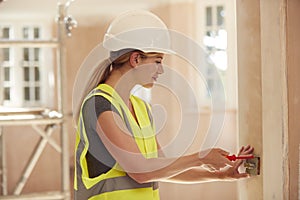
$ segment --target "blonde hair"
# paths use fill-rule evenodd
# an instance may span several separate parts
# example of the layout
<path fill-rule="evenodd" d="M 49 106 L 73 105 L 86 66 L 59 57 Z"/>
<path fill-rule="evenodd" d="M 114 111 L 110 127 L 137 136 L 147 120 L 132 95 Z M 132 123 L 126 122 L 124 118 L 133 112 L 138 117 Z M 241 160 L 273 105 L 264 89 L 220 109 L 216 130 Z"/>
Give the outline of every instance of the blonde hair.
<path fill-rule="evenodd" d="M 112 69 L 117 69 L 122 67 L 125 63 L 129 62 L 130 58 L 130 55 L 134 52 L 138 52 L 140 55 L 142 59 L 144 59 L 148 57 L 152 57 L 159 54 L 154 52 L 149 53 L 145 53 L 139 50 L 132 50 L 130 51 L 125 53 L 114 60 L 112 62 L 110 58 L 106 59 L 97 66 L 91 74 L 91 76 L 87 78 L 89 80 L 86 85 L 85 88 L 81 94 L 79 103 L 76 108 L 74 112 L 75 119 L 74 117 L 74 119 L 76 123 L 79 118 L 79 116 L 82 104 L 87 95 L 95 88 L 100 84 L 102 84 L 106 82 L 106 81 L 109 77 L 111 75 Z"/>

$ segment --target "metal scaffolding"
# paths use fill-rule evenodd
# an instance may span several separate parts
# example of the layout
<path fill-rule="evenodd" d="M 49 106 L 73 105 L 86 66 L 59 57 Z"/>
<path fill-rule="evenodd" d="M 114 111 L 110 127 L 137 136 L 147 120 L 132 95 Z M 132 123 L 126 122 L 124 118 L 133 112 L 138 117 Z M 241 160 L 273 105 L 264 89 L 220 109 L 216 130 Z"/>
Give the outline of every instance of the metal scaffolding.
<path fill-rule="evenodd" d="M 0 194 L 0 199 L 29 199 L 31 200 L 36 199 L 40 200 L 47 199 L 59 199 L 70 200 L 70 186 L 69 157 L 67 128 L 64 120 L 65 114 L 64 108 L 65 104 L 64 91 L 63 85 L 65 85 L 64 80 L 66 67 L 65 66 L 65 37 L 70 36 L 72 28 L 76 25 L 76 21 L 71 17 L 67 15 L 67 10 L 73 0 L 70 0 L 64 4 L 59 3 L 58 6 L 57 27 L 57 38 L 52 40 L 0 40 L 0 48 L 21 46 L 22 47 L 51 47 L 56 49 L 57 57 L 57 76 L 56 81 L 58 110 L 51 110 L 46 108 L 40 109 L 27 109 L 23 108 L 19 109 L 5 109 L 0 112 L 0 175 L 1 179 L 0 186 L 2 190 L 2 194 Z M 7 160 L 5 150 L 6 149 L 4 139 L 5 139 L 4 126 L 20 126 L 22 125 L 31 126 L 40 135 L 40 139 L 31 156 L 26 165 L 25 169 L 16 186 L 12 195 L 8 195 Z M 51 145 L 55 150 L 61 154 L 61 180 L 62 184 L 60 191 L 52 192 L 29 194 L 21 194 L 22 191 L 38 160 L 47 144 Z M 59 145 L 51 136 L 56 127 L 60 126 L 60 137 L 61 141 Z M 44 125 L 44 129 L 40 128 Z"/>

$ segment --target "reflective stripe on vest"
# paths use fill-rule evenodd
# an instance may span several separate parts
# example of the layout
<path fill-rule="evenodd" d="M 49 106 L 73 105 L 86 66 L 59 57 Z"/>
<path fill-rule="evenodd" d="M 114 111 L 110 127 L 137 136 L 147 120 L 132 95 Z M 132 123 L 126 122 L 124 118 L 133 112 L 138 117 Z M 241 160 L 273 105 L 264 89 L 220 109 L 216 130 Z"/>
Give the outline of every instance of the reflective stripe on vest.
<path fill-rule="evenodd" d="M 158 183 L 149 183 L 139 184 L 125 173 L 117 163 L 108 172 L 93 178 L 89 177 L 86 157 L 89 147 L 89 143 L 84 124 L 82 113 L 83 106 L 87 100 L 94 96 L 99 95 L 109 100 L 116 109 L 137 143 L 139 149 L 144 157 L 149 158 L 157 157 L 157 146 L 155 136 L 155 129 L 151 113 L 150 106 L 139 98 L 134 96 L 130 97 L 131 102 L 137 118 L 138 124 L 126 105 L 113 88 L 105 84 L 100 84 L 86 97 L 82 104 L 78 125 L 76 137 L 76 147 L 75 158 L 76 156 L 74 185 L 75 191 L 75 199 L 82 200 L 88 199 L 91 200 L 120 200 L 124 199 L 136 200 L 140 199 L 147 200 L 159 200 Z"/>

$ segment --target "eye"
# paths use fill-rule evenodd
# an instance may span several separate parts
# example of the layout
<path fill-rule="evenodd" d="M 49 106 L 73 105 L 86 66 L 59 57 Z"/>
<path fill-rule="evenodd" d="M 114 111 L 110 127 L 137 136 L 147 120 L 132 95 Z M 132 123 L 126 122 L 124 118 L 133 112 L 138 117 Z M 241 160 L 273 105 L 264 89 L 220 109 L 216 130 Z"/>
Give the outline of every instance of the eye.
<path fill-rule="evenodd" d="M 160 61 L 155 61 L 156 64 L 162 64 L 162 62 Z"/>

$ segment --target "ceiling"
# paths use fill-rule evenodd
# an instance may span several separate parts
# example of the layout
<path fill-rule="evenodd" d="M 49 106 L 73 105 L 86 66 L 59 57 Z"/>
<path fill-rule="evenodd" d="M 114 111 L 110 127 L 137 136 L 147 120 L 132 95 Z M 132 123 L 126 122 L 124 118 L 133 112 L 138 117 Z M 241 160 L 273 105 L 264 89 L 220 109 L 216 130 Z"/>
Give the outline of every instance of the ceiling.
<path fill-rule="evenodd" d="M 67 12 L 69 14 L 76 18 L 77 17 L 100 16 L 113 16 L 123 11 L 131 9 L 150 9 L 156 6 L 163 4 L 167 4 L 179 2 L 188 2 L 192 0 L 71 0 L 69 1 L 73 1 L 70 6 Z M 32 17 L 33 18 L 38 17 L 49 18 L 53 18 L 53 16 L 56 16 L 58 3 L 65 3 L 69 0 L 29 0 L 24 1 L 18 0 L 4 0 L 0 5 L 0 18 L 4 19 L 7 18 L 11 19 L 18 18 L 25 16 L 28 18 Z"/>

